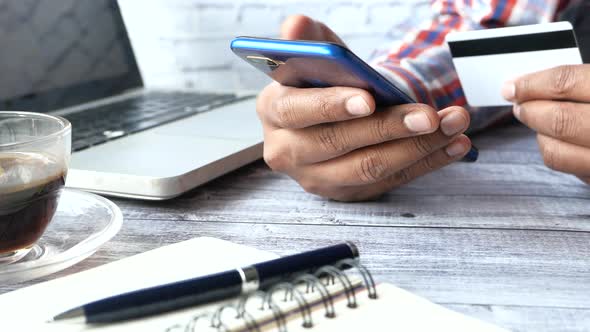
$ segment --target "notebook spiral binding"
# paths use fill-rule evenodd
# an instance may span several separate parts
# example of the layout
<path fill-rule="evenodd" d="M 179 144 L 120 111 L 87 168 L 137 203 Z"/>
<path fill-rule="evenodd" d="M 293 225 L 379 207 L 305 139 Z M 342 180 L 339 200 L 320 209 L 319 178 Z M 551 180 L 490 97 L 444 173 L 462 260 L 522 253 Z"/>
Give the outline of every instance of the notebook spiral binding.
<path fill-rule="evenodd" d="M 370 272 L 358 260 L 352 259 L 339 260 L 336 264 L 319 268 L 314 273 L 299 275 L 293 281 L 280 283 L 275 285 L 267 291 L 259 291 L 246 295 L 234 303 L 221 306 L 213 312 L 200 314 L 193 317 L 184 325 L 177 324 L 167 328 L 164 332 L 197 332 L 197 323 L 208 320 L 209 328 L 219 332 L 230 330 L 221 317 L 227 311 L 233 311 L 235 318 L 243 321 L 246 331 L 261 332 L 261 328 L 251 312 L 247 311 L 247 304 L 256 299 L 260 301 L 259 310 L 268 310 L 272 312 L 273 320 L 278 332 L 288 332 L 286 315 L 274 301 L 273 296 L 276 292 L 284 291 L 284 301 L 291 300 L 297 301 L 298 311 L 301 316 L 303 328 L 313 328 L 312 309 L 306 298 L 305 294 L 319 292 L 326 317 L 331 318 L 336 317 L 332 295 L 326 286 L 337 282 L 342 285 L 348 308 L 357 308 L 357 297 L 355 289 L 349 277 L 344 273 L 344 269 L 353 269 L 359 272 L 370 299 L 377 299 L 378 296 L 374 280 Z M 304 285 L 305 292 L 299 289 L 299 285 Z"/>

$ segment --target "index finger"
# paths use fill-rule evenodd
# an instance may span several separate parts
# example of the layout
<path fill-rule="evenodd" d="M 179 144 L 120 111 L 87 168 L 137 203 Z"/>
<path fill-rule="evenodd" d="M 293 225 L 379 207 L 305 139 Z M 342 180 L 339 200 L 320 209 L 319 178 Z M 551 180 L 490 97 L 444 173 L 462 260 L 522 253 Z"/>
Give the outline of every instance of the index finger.
<path fill-rule="evenodd" d="M 590 102 L 590 65 L 565 65 L 525 75 L 505 83 L 502 89 L 502 96 L 509 101 L 516 103 L 520 103 L 531 100 L 563 100 L 583 102 Z"/>
<path fill-rule="evenodd" d="M 355 88 L 343 87 L 315 88 L 300 88 L 288 87 L 273 83 L 263 90 L 259 97 L 257 109 L 262 121 L 276 128 L 287 128 L 292 129 L 303 128 L 323 123 L 329 123 L 367 116 L 375 111 L 375 102 L 371 94 L 364 90 Z"/>

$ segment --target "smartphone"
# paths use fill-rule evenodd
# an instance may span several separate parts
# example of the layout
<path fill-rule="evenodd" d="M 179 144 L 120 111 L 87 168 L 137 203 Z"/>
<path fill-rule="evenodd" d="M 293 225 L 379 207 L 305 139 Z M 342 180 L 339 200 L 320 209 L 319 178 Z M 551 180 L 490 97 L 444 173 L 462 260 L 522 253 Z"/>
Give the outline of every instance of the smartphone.
<path fill-rule="evenodd" d="M 296 40 L 286 40 L 246 37 L 238 37 L 231 42 L 231 49 L 238 56 L 283 85 L 302 88 L 343 86 L 364 89 L 373 95 L 378 106 L 390 106 L 411 103 L 415 101 L 347 48 L 336 43 Z"/>

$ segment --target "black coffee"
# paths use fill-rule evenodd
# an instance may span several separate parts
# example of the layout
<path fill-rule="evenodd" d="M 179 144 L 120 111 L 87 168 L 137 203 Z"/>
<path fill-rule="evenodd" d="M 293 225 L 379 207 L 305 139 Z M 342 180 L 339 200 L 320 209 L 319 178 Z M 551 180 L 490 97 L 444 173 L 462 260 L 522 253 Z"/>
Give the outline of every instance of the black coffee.
<path fill-rule="evenodd" d="M 41 154 L 29 153 L 0 153 L 0 253 L 6 253 L 31 246 L 40 238 L 55 213 L 60 194 L 65 182 L 66 171 L 65 166 Z"/>

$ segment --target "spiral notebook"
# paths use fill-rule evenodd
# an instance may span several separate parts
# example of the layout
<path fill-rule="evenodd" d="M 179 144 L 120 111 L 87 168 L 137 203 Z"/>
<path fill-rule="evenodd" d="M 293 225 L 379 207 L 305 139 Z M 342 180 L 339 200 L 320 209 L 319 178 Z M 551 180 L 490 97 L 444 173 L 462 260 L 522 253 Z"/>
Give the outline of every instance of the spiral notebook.
<path fill-rule="evenodd" d="M 86 271 L 21 289 L 0 296 L 0 311 L 2 315 L 0 330 L 45 331 L 96 331 L 105 332 L 128 331 L 188 332 L 193 331 L 362 331 L 507 331 L 498 327 L 452 311 L 389 284 L 380 283 L 374 284 L 369 272 L 360 267 L 360 273 L 339 273 L 335 267 L 321 280 L 314 276 L 300 276 L 292 283 L 282 283 L 266 293 L 255 293 L 250 296 L 118 324 L 102 326 L 88 326 L 83 324 L 46 322 L 54 315 L 75 306 L 111 295 L 233 268 L 275 258 L 274 254 L 213 238 L 198 238 L 160 248 Z"/>

